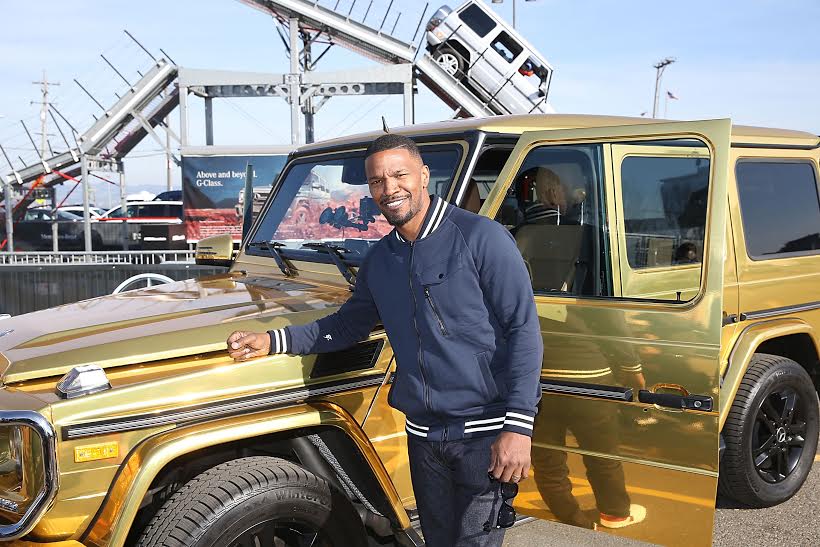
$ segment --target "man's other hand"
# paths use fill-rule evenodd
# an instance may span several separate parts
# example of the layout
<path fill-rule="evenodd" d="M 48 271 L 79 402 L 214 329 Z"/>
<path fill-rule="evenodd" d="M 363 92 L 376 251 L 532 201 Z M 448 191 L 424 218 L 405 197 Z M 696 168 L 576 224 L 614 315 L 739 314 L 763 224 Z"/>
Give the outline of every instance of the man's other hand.
<path fill-rule="evenodd" d="M 508 431 L 502 431 L 491 447 L 491 455 L 489 472 L 496 478 L 503 482 L 518 482 L 528 477 L 531 461 L 531 438 L 526 435 Z"/>
<path fill-rule="evenodd" d="M 257 333 L 242 331 L 235 331 L 227 338 L 227 344 L 229 355 L 235 360 L 240 361 L 268 355 L 270 351 L 270 337 L 268 333 Z"/>

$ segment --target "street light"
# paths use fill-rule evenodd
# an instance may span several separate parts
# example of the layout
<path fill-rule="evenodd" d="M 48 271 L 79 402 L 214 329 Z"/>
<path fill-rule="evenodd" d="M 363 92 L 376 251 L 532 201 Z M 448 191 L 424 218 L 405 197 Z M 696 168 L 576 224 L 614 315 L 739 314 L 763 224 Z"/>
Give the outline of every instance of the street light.
<path fill-rule="evenodd" d="M 516 29 L 516 6 L 517 0 L 512 0 L 513 7 L 512 10 L 512 23 L 513 29 Z M 504 0 L 492 0 L 492 4 L 500 4 L 504 3 Z M 534 2 L 538 0 L 525 0 L 525 2 Z"/>
<path fill-rule="evenodd" d="M 660 81 L 664 71 L 667 66 L 675 62 L 675 58 L 670 57 L 664 59 L 653 65 L 656 70 L 656 76 L 654 98 L 652 115 L 653 119 L 657 117 Z"/>

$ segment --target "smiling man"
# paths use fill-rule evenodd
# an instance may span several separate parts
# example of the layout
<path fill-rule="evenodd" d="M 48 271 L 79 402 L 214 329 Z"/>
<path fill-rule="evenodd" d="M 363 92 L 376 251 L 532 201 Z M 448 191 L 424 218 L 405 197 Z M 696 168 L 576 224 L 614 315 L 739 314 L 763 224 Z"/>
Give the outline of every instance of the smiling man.
<path fill-rule="evenodd" d="M 382 322 L 397 359 L 397 374 L 389 395 L 389 403 L 405 414 L 411 476 L 426 544 L 432 547 L 460 545 L 500 546 L 512 513 L 504 503 L 498 481 L 516 483 L 529 475 L 532 427 L 540 394 L 539 379 L 543 349 L 530 279 L 511 234 L 498 223 L 447 204 L 443 199 L 428 194 L 429 171 L 412 139 L 389 133 L 375 140 L 366 151 L 365 170 L 371 195 L 388 221 L 396 228 L 372 247 L 358 273 L 353 296 L 336 312 L 311 324 L 288 327 L 267 333 L 234 332 L 228 339 L 228 350 L 234 359 L 243 360 L 272 353 L 309 354 L 341 350 L 367 338 L 375 324 Z"/>

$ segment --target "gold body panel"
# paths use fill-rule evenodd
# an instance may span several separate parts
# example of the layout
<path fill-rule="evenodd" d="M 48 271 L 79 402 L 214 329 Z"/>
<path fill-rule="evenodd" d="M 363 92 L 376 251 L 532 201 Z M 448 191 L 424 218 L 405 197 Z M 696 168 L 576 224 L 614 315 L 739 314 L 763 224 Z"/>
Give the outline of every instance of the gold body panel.
<path fill-rule="evenodd" d="M 803 335 L 810 339 L 816 354 L 820 355 L 820 253 L 760 260 L 752 259 L 747 252 L 734 167 L 741 160 L 804 161 L 813 165 L 816 180 L 820 181 L 820 153 L 816 147 L 810 150 L 761 148 L 734 148 L 732 152 L 729 194 L 729 207 L 732 224 L 732 238 L 728 245 L 734 250 L 733 285 L 727 285 L 727 291 L 734 290 L 736 301 L 735 310 L 728 313 L 770 312 L 764 317 L 738 322 L 727 332 L 722 345 L 723 355 L 721 373 L 725 376 L 721 394 L 720 422 L 723 426 L 738 388 L 751 359 L 759 346 L 766 341 L 793 335 Z M 810 309 L 799 309 L 807 304 Z"/>
<path fill-rule="evenodd" d="M 613 240 L 610 260 L 615 280 L 615 295 L 626 299 L 595 299 L 536 296 L 545 350 L 541 381 L 569 381 L 586 388 L 631 388 L 636 396 L 640 389 L 660 392 L 670 388 L 717 399 L 721 332 L 723 280 L 727 226 L 726 195 L 729 147 L 729 124 L 725 120 L 692 124 L 663 124 L 641 128 L 599 128 L 588 130 L 534 132 L 523 135 L 481 211 L 493 217 L 528 152 L 539 146 L 585 143 L 615 143 L 605 147 L 607 205 L 612 219 L 617 219 L 618 163 L 627 153 L 617 143 L 628 141 L 630 150 L 645 154 L 676 157 L 693 152 L 669 147 L 642 146 L 640 142 L 690 137 L 706 142 L 711 163 L 706 239 L 702 268 L 683 270 L 682 278 L 652 269 L 633 273 L 622 255 L 623 241 Z M 647 509 L 645 521 L 620 530 L 618 535 L 679 545 L 710 545 L 718 466 L 718 413 L 675 410 L 637 401 L 603 400 L 576 394 L 566 395 L 545 390 L 543 395 L 533 437 L 533 478 L 523 484 L 531 499 L 541 499 L 542 505 L 519 507 L 525 513 L 579 525 L 586 521 L 580 514 L 602 510 L 626 499 Z M 670 281 L 692 288 L 686 303 L 633 300 L 668 297 Z M 584 483 L 593 495 L 582 495 Z M 609 233 L 623 232 L 613 226 Z"/>

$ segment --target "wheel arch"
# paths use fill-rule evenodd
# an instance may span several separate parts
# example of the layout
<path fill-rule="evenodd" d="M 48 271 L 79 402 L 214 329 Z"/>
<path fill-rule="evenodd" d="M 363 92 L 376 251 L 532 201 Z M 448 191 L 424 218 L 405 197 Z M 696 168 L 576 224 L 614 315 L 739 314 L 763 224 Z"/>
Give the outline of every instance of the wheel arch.
<path fill-rule="evenodd" d="M 450 38 L 450 39 L 440 44 L 434 48 L 434 51 L 443 48 L 449 47 L 461 55 L 466 65 L 465 68 L 465 74 L 472 64 L 472 57 L 467 47 L 460 41 L 454 38 Z"/>
<path fill-rule="evenodd" d="M 367 437 L 352 417 L 342 408 L 332 403 L 318 402 L 307 405 L 238 416 L 171 430 L 153 436 L 134 448 L 123 463 L 100 509 L 82 539 L 86 545 L 124 546 L 144 499 L 163 472 L 176 465 L 184 465 L 191 457 L 217 448 L 223 452 L 251 439 L 264 440 L 276 435 L 281 443 L 289 434 L 291 438 L 303 438 L 307 435 L 321 431 L 333 432 L 333 443 L 357 450 L 367 464 L 356 472 L 344 467 L 355 479 L 356 473 L 370 475 L 360 488 L 371 501 L 379 498 L 393 511 L 388 517 L 402 529 L 410 528 L 410 521 L 392 481 Z M 317 463 L 301 461 L 291 453 L 291 458 L 315 473 L 324 476 L 324 472 L 315 469 Z"/>
<path fill-rule="evenodd" d="M 820 333 L 816 332 L 808 322 L 795 318 L 758 322 L 745 327 L 737 337 L 729 355 L 726 372 L 721 380 L 720 399 L 720 429 L 722 429 L 740 384 L 755 353 L 766 353 L 786 357 L 795 361 L 805 368 L 812 379 L 816 390 L 820 393 Z"/>

